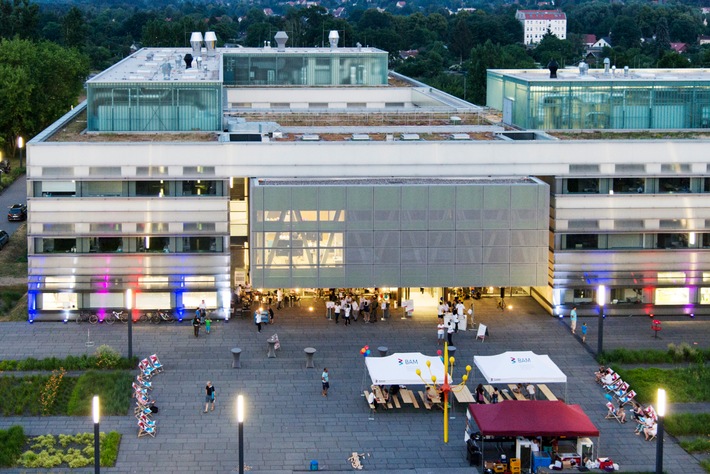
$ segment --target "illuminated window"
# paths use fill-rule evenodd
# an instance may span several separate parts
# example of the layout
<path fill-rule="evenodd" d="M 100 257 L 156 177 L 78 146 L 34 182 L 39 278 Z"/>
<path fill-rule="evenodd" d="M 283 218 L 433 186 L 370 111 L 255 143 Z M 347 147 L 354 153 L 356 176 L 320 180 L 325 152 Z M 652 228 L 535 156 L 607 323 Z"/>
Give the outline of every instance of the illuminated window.
<path fill-rule="evenodd" d="M 655 304 L 660 305 L 681 305 L 690 303 L 689 293 L 689 288 L 656 288 L 655 293 Z"/>
<path fill-rule="evenodd" d="M 657 278 L 658 284 L 681 284 L 679 285 L 685 284 L 685 280 L 686 276 L 684 272 L 658 272 Z"/>

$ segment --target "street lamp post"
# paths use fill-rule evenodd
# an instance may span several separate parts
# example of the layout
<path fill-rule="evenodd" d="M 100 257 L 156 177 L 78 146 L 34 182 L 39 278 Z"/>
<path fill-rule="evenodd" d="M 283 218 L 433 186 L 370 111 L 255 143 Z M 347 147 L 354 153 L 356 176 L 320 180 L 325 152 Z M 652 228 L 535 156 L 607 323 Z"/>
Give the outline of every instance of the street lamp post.
<path fill-rule="evenodd" d="M 92 403 L 92 409 L 94 428 L 94 468 L 95 474 L 100 474 L 100 447 L 99 424 L 100 419 L 99 406 L 99 399 L 98 395 L 94 395 Z"/>
<path fill-rule="evenodd" d="M 239 474 L 244 474 L 244 444 L 243 438 L 244 406 L 244 402 L 243 395 L 239 395 L 237 398 L 237 404 L 236 406 L 237 410 L 238 432 L 239 454 Z"/>
<path fill-rule="evenodd" d="M 598 334 L 597 355 L 600 355 L 603 351 L 603 335 L 604 313 L 604 308 L 606 296 L 606 290 L 604 285 L 599 285 L 597 292 L 598 316 Z"/>
<path fill-rule="evenodd" d="M 131 289 L 127 289 L 125 296 L 125 305 L 128 315 L 128 319 L 127 323 L 128 327 L 128 355 L 129 361 L 133 356 L 133 350 L 132 337 L 133 327 L 132 329 L 133 321 L 132 312 L 133 304 L 132 297 L 133 297 Z"/>
<path fill-rule="evenodd" d="M 666 410 L 666 394 L 665 390 L 659 388 L 657 396 L 657 408 L 656 412 L 658 417 L 657 424 L 656 460 L 656 467 L 655 474 L 663 474 L 663 445 L 664 427 L 663 423 Z"/>
<path fill-rule="evenodd" d="M 19 155 L 20 163 L 20 170 L 23 166 L 23 159 L 22 155 L 24 146 L 24 140 L 22 136 L 18 136 L 17 139 L 17 147 L 20 151 Z"/>

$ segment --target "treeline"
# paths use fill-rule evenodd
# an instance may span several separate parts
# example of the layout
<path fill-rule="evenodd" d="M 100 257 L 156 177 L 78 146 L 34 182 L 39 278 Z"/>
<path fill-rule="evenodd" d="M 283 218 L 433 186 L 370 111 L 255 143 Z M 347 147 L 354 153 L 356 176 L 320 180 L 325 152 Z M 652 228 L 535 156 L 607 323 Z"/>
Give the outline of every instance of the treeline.
<path fill-rule="evenodd" d="M 37 4 L 27 0 L 0 0 L 0 55 L 0 99 L 0 109 L 14 111 L 0 118 L 0 136 L 7 142 L 20 133 L 28 137 L 38 132 L 75 101 L 66 97 L 78 93 L 88 70 L 102 70 L 130 54 L 132 47 L 188 46 L 191 31 L 216 31 L 219 47 L 229 43 L 255 47 L 261 46 L 282 29 L 289 34 L 289 46 L 305 47 L 326 46 L 329 30 L 339 30 L 341 46 L 373 46 L 389 52 L 391 68 L 476 103 L 485 103 L 485 71 L 489 68 L 527 68 L 544 66 L 553 58 L 563 65 L 573 65 L 585 58 L 584 34 L 608 38 L 612 46 L 601 53 L 597 58 L 609 57 L 616 67 L 710 67 L 710 49 L 698 45 L 697 36 L 710 33 L 699 8 L 689 2 L 655 5 L 644 2 L 622 4 L 597 1 L 567 1 L 560 4 L 568 17 L 568 36 L 565 41 L 548 34 L 535 49 L 522 46 L 523 28 L 515 18 L 516 6 L 481 1 L 476 10 L 451 13 L 449 9 L 471 5 L 458 0 L 446 3 L 435 1 L 420 3 L 408 2 L 406 8 L 396 8 L 393 1 L 380 10 L 346 6 L 345 17 L 337 18 L 323 6 L 304 8 L 269 5 L 278 15 L 265 15 L 263 4 L 258 7 L 242 2 L 184 2 L 166 5 L 166 1 L 132 3 L 116 1 L 99 5 L 88 1 L 75 4 Z M 34 45 L 37 52 L 27 56 L 43 63 L 25 66 L 15 51 Z M 45 100 L 58 99 L 57 107 L 36 107 L 29 97 Z M 688 43 L 687 51 L 680 55 L 671 49 L 671 42 Z M 11 71 L 9 64 L 27 67 L 26 72 Z M 21 103 L 8 97 L 18 94 L 28 100 Z M 21 87 L 23 79 L 16 74 L 25 74 L 30 82 Z M 63 59 L 48 62 L 43 59 L 46 55 Z M 49 91 L 45 96 L 34 93 L 43 89 Z M 51 68 L 57 72 L 36 74 Z M 399 54 L 408 51 L 406 60 Z M 39 116 L 29 119 L 28 114 Z"/>

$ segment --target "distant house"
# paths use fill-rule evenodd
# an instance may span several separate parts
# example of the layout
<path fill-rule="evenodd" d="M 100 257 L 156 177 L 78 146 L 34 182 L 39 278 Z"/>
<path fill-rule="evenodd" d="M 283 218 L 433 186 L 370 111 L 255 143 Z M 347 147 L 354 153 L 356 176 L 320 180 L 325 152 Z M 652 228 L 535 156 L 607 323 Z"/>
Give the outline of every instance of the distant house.
<path fill-rule="evenodd" d="M 566 39 L 566 14 L 559 10 L 518 10 L 515 17 L 523 24 L 524 38 L 524 45 L 538 44 L 548 31 L 556 36 L 560 39 Z"/>
<path fill-rule="evenodd" d="M 699 45 L 710 44 L 710 36 L 706 35 L 700 35 L 698 38 L 698 43 L 701 44 Z"/>
<path fill-rule="evenodd" d="M 710 14 L 710 7 L 701 7 L 701 13 L 705 15 L 706 14 Z"/>
<path fill-rule="evenodd" d="M 273 16 L 274 14 L 273 10 L 270 8 L 265 8 L 264 10 L 263 8 L 263 13 L 267 16 Z"/>
<path fill-rule="evenodd" d="M 404 1 L 398 1 L 395 6 L 397 7 L 395 8 L 404 8 L 406 6 L 406 2 Z"/>
<path fill-rule="evenodd" d="M 679 42 L 675 43 L 671 42 L 670 45 L 671 49 L 676 52 L 680 54 L 685 53 L 687 50 L 687 45 L 688 44 Z"/>
<path fill-rule="evenodd" d="M 582 37 L 582 43 L 584 44 L 585 48 L 590 48 L 595 44 L 597 40 L 596 35 L 592 34 L 583 34 Z"/>
<path fill-rule="evenodd" d="M 403 50 L 399 51 L 399 57 L 404 60 L 411 58 L 416 58 L 419 52 L 419 50 L 415 49 L 413 50 Z"/>
<path fill-rule="evenodd" d="M 332 14 L 334 18 L 343 18 L 345 15 L 345 8 L 343 7 L 339 7 L 334 10 L 333 10 Z"/>

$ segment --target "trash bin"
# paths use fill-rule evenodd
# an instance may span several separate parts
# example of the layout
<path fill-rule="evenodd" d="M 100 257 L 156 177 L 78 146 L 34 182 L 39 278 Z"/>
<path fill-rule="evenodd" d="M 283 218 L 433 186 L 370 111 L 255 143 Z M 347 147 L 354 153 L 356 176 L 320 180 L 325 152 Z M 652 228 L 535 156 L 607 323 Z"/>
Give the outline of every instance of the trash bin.
<path fill-rule="evenodd" d="M 310 471 L 318 471 L 319 469 L 318 461 L 316 460 L 312 460 L 310 463 Z"/>

